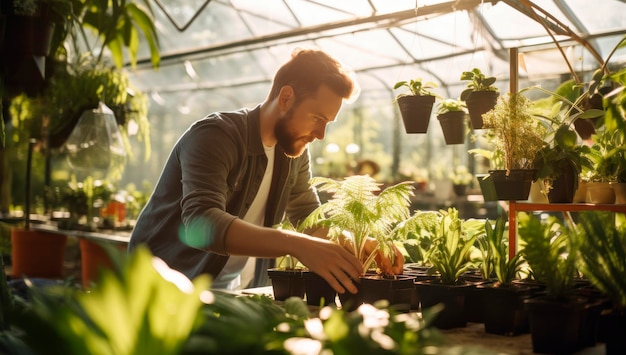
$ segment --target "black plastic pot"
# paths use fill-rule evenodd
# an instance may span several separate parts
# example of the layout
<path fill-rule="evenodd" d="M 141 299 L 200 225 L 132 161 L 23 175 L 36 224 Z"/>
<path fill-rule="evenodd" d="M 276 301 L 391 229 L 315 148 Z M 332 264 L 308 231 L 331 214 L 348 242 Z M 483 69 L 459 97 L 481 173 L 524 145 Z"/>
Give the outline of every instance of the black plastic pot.
<path fill-rule="evenodd" d="M 397 100 L 405 128 L 406 133 L 427 133 L 433 106 L 435 100 L 435 96 L 425 96 L 405 95 L 398 97 Z"/>
<path fill-rule="evenodd" d="M 380 300 L 387 300 L 390 307 L 397 311 L 406 312 L 411 311 L 412 298 L 415 291 L 414 284 L 415 277 L 410 275 L 395 275 L 395 277 L 384 277 L 380 275 L 372 274 L 367 274 L 359 279 L 358 291 L 355 295 L 348 292 L 338 295 L 343 309 L 354 310 L 364 303 L 373 304 Z"/>
<path fill-rule="evenodd" d="M 508 201 L 517 200 L 527 200 L 529 196 L 532 181 L 535 179 L 536 171 L 535 169 L 511 169 L 509 174 L 507 176 L 507 170 L 489 170 L 489 173 L 493 181 L 498 200 L 504 200 Z"/>
<path fill-rule="evenodd" d="M 299 269 L 297 270 L 291 270 L 275 268 L 267 270 L 272 284 L 274 299 L 280 301 L 285 300 L 290 297 L 296 297 L 303 298 L 305 294 L 303 271 Z"/>
<path fill-rule="evenodd" d="M 495 107 L 499 94 L 495 91 L 475 91 L 470 93 L 466 101 L 471 123 L 474 129 L 483 129 L 483 122 L 482 115 Z"/>
<path fill-rule="evenodd" d="M 467 283 L 457 284 L 443 284 L 436 280 L 428 281 L 415 281 L 415 287 L 420 299 L 422 312 L 442 303 L 444 307 L 436 316 L 432 323 L 436 328 L 443 329 L 461 328 L 467 326 L 467 319 L 465 313 L 465 304 L 466 296 L 470 288 L 475 286 Z"/>
<path fill-rule="evenodd" d="M 445 141 L 447 145 L 463 144 L 465 140 L 466 128 L 465 113 L 461 111 L 452 111 L 437 116 L 441 126 L 444 136 Z"/>
<path fill-rule="evenodd" d="M 304 271 L 303 273 L 306 302 L 308 305 L 319 306 L 323 306 L 335 304 L 336 292 L 325 279 L 313 272 L 309 271 Z"/>

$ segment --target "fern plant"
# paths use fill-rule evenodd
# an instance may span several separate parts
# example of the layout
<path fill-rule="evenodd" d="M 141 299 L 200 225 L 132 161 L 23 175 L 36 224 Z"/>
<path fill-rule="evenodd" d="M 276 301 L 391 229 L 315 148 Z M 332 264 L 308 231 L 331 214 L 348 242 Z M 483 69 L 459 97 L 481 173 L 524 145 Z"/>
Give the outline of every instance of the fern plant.
<path fill-rule="evenodd" d="M 341 244 L 347 243 L 351 246 L 355 256 L 363 262 L 363 273 L 367 271 L 374 260 L 377 250 L 372 251 L 366 256 L 365 244 L 368 237 L 374 238 L 378 243 L 378 247 L 386 255 L 393 257 L 392 248 L 395 236 L 392 232 L 393 228 L 401 221 L 409 217 L 410 198 L 413 194 L 414 187 L 411 182 L 403 182 L 388 187 L 381 191 L 380 184 L 368 175 L 353 175 L 342 180 L 338 180 L 322 177 L 314 177 L 310 183 L 319 190 L 332 194 L 331 199 L 317 208 L 301 222 L 301 227 L 305 229 L 315 226 L 329 227 L 328 237 L 332 240 Z"/>

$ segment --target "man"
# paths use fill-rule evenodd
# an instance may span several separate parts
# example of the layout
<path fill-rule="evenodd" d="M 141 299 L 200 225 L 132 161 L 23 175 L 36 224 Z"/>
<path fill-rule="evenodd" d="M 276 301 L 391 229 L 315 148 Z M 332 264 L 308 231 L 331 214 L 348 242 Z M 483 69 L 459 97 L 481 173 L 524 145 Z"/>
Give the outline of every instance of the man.
<path fill-rule="evenodd" d="M 288 254 L 293 255 L 311 270 L 323 277 L 338 293 L 358 291 L 352 280 L 358 280 L 362 269 L 360 261 L 344 248 L 324 238 L 323 230 L 311 231 L 315 236 L 271 228 L 286 216 L 296 225 L 320 204 L 317 194 L 309 184 L 311 173 L 307 145 L 316 139 L 323 139 L 327 125 L 335 120 L 343 101 L 354 95 L 356 85 L 347 71 L 334 59 L 320 50 L 305 49 L 294 51 L 290 60 L 277 71 L 267 100 L 252 109 L 214 113 L 194 123 L 179 139 L 172 151 L 151 197 L 138 219 L 130 240 L 129 251 L 141 244 L 147 244 L 153 254 L 191 279 L 206 272 L 214 278 L 213 288 L 234 289 L 239 286 L 239 276 L 249 257 L 272 258 Z M 266 269 L 258 268 L 256 276 L 264 276 Z M 392 267 L 387 259 L 383 267 Z"/>

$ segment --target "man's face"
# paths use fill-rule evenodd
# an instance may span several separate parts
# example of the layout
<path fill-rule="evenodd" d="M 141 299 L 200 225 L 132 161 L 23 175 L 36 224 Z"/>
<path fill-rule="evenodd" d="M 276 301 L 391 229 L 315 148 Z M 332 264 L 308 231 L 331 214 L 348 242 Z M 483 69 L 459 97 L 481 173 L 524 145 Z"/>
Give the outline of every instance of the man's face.
<path fill-rule="evenodd" d="M 275 135 L 277 140 L 277 144 L 284 150 L 286 155 L 290 157 L 298 157 L 304 152 L 308 144 L 316 139 L 321 140 L 324 138 L 327 125 L 333 123 L 342 103 L 342 98 L 334 93 L 325 86 L 321 86 L 314 97 L 308 98 L 302 101 L 296 105 L 292 105 L 278 121 L 275 127 Z"/>

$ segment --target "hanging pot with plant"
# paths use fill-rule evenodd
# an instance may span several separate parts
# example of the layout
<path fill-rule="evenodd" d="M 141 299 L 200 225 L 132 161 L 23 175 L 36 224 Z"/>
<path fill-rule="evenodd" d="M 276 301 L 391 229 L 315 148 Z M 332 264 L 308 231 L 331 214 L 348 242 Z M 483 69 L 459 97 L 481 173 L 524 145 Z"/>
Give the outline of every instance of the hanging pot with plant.
<path fill-rule="evenodd" d="M 465 104 L 463 101 L 455 99 L 446 99 L 439 102 L 437 109 L 437 117 L 441 125 L 446 145 L 463 144 L 465 140 L 466 130 L 467 125 L 465 120 L 467 111 Z"/>
<path fill-rule="evenodd" d="M 496 81 L 496 77 L 489 77 L 482 73 L 481 69 L 475 68 L 470 71 L 463 72 L 460 78 L 462 80 L 468 80 L 467 88 L 461 93 L 460 98 L 466 103 L 473 129 L 483 129 L 483 120 L 482 115 L 495 107 L 499 94 L 498 89 L 493 85 Z"/>
<path fill-rule="evenodd" d="M 396 98 L 404 124 L 406 133 L 427 133 L 434 102 L 438 96 L 430 90 L 438 86 L 433 82 L 424 82 L 419 78 L 408 81 L 399 81 L 394 86 L 394 90 L 404 87 L 409 89 L 408 93 L 399 94 Z"/>

